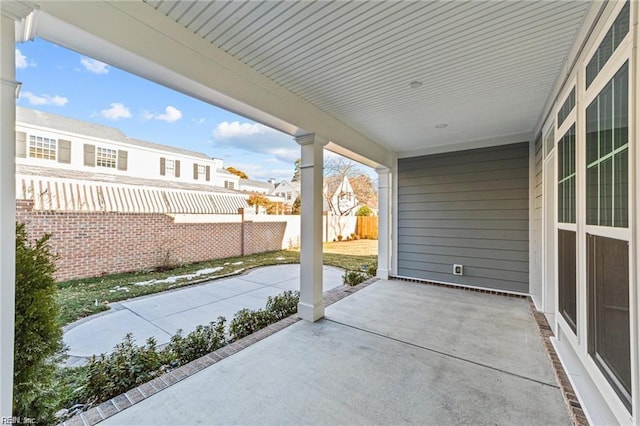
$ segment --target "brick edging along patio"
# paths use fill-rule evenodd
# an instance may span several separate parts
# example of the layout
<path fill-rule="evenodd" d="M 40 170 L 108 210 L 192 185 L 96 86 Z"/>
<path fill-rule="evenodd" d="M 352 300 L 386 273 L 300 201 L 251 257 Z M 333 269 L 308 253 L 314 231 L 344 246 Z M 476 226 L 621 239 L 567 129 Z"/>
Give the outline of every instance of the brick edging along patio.
<path fill-rule="evenodd" d="M 589 426 L 589 423 L 566 373 L 551 341 L 554 334 L 544 314 L 536 309 L 532 299 L 529 297 L 529 306 L 535 321 L 546 352 L 550 360 L 557 380 L 559 384 L 566 404 L 570 413 L 575 426 Z"/>
<path fill-rule="evenodd" d="M 301 320 L 295 314 L 223 347 L 194 361 L 172 370 L 141 385 L 71 418 L 62 423 L 63 426 L 92 426 L 139 402 L 180 381 L 254 344 Z M 356 286 L 352 287 L 341 286 L 329 290 L 324 293 L 325 306 L 328 306 L 362 289 L 379 280 L 378 278 L 372 278 Z"/>

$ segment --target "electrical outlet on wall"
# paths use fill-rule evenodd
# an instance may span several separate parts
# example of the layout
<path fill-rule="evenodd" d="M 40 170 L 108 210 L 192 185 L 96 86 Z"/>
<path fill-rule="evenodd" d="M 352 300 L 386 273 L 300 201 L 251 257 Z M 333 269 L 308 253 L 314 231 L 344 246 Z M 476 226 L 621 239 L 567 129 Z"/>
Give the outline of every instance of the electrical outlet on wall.
<path fill-rule="evenodd" d="M 463 265 L 455 264 L 453 266 L 453 274 L 456 275 L 462 276 L 463 274 Z"/>

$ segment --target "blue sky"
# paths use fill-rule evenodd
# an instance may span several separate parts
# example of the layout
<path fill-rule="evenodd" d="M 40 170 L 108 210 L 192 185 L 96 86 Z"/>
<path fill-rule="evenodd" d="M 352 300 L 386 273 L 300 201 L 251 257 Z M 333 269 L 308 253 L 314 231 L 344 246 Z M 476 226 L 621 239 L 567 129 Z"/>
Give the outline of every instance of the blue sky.
<path fill-rule="evenodd" d="M 18 105 L 118 128 L 129 137 L 185 148 L 223 159 L 226 167 L 232 166 L 245 171 L 251 179 L 265 180 L 272 177 L 278 180 L 288 180 L 292 177 L 294 161 L 299 157 L 299 147 L 290 136 L 271 129 L 219 108 L 212 106 L 169 89 L 40 39 L 16 45 L 16 66 L 17 80 L 22 83 Z"/>

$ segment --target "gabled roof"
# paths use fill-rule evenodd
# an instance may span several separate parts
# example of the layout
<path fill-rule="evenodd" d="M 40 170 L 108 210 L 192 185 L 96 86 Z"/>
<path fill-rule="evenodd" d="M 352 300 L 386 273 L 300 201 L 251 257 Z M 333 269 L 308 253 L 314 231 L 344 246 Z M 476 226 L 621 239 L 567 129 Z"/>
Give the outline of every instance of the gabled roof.
<path fill-rule="evenodd" d="M 279 192 L 282 188 L 283 187 L 287 187 L 295 191 L 300 192 L 300 182 L 298 181 L 288 181 L 284 180 L 275 185 L 273 189 L 272 193 Z"/>
<path fill-rule="evenodd" d="M 348 179 L 350 178 L 344 176 L 338 175 L 333 176 L 325 177 L 324 182 L 324 192 L 329 196 L 333 196 L 336 192 L 341 186 L 345 178 Z"/>
<path fill-rule="evenodd" d="M 253 187 L 262 188 L 270 191 L 270 190 L 274 189 L 274 185 L 270 183 L 266 182 L 248 179 L 240 179 L 239 181 L 239 185 L 241 190 L 245 188 L 242 187 Z"/>
<path fill-rule="evenodd" d="M 80 120 L 55 114 L 17 106 L 16 109 L 16 122 L 68 132 L 95 138 L 103 139 L 127 144 L 140 147 L 147 148 L 210 160 L 212 159 L 205 154 L 198 152 L 155 143 L 127 137 L 123 132 L 116 128 L 112 127 Z"/>
<path fill-rule="evenodd" d="M 17 106 L 16 109 L 16 123 L 22 123 L 29 124 L 41 127 L 45 127 L 66 132 L 75 133 L 92 137 L 122 142 L 126 142 L 126 136 L 118 129 L 94 123 L 79 120 L 55 114 Z"/>

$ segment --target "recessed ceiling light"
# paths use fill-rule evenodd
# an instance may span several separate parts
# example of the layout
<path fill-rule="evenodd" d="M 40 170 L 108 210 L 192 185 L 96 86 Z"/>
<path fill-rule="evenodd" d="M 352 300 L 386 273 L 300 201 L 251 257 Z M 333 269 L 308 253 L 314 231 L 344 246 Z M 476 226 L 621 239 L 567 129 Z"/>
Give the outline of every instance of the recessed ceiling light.
<path fill-rule="evenodd" d="M 442 129 L 449 127 L 447 123 L 441 123 L 436 125 L 435 124 L 435 128 Z"/>
<path fill-rule="evenodd" d="M 409 87 L 415 89 L 420 87 L 424 84 L 422 82 L 418 81 L 413 81 L 409 83 Z"/>

